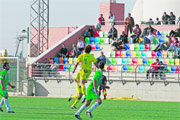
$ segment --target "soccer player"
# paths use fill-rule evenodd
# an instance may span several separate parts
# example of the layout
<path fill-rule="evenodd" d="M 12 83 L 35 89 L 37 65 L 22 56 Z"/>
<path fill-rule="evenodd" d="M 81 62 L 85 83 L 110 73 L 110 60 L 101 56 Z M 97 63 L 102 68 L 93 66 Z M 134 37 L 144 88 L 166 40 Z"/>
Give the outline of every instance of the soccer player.
<path fill-rule="evenodd" d="M 92 64 L 93 62 L 96 67 L 97 67 L 97 63 L 96 63 L 97 61 L 94 56 L 90 54 L 91 50 L 91 46 L 90 45 L 86 46 L 85 51 L 85 52 L 78 57 L 77 62 L 75 65 L 74 69 L 72 73 L 75 73 L 77 67 L 80 62 L 81 62 L 81 70 L 76 74 L 74 80 L 75 78 L 76 83 L 77 95 L 73 96 L 72 96 L 68 99 L 71 100 L 71 98 L 76 98 L 76 99 L 73 105 L 72 104 L 72 108 L 76 108 L 74 106 L 78 103 L 82 96 L 83 96 L 82 104 L 83 103 L 84 103 L 86 96 L 86 92 L 85 83 L 87 83 L 87 82 L 92 70 Z"/>
<path fill-rule="evenodd" d="M 92 107 L 85 112 L 87 113 L 85 114 L 90 115 L 88 116 L 92 118 L 92 114 L 91 113 L 95 108 L 101 104 L 101 100 L 99 95 L 98 94 L 98 88 L 99 86 L 104 87 L 109 89 L 109 86 L 103 85 L 102 82 L 102 77 L 103 73 L 102 72 L 104 67 L 104 63 L 102 61 L 98 63 L 99 69 L 96 71 L 92 81 L 91 82 L 88 88 L 87 89 L 87 94 L 85 104 L 82 105 L 79 110 L 75 113 L 75 117 L 80 120 L 81 120 L 80 115 L 80 114 L 85 108 L 89 106 L 92 100 L 95 99 L 95 101 L 96 101 L 94 105 L 92 105 Z"/>
<path fill-rule="evenodd" d="M 11 88 L 15 88 L 15 86 L 14 86 L 9 83 L 9 78 L 8 71 L 10 68 L 8 63 L 7 62 L 3 64 L 3 69 L 0 73 L 0 94 L 2 97 L 2 99 L 0 105 L 0 111 L 3 112 L 2 107 L 2 106 L 4 103 L 5 102 L 7 108 L 7 112 L 10 113 L 15 113 L 15 112 L 11 110 L 8 100 L 8 92 L 7 88 L 8 84 Z"/>

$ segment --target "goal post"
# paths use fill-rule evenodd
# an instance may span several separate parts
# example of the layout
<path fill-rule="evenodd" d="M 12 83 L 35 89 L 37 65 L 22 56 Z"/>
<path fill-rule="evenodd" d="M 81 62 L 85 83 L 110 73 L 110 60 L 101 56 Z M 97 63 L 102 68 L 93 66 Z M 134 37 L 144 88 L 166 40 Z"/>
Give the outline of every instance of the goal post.
<path fill-rule="evenodd" d="M 0 71 L 3 70 L 3 63 L 8 62 L 10 67 L 10 70 L 8 71 L 9 75 L 9 82 L 16 86 L 16 89 L 14 90 L 8 87 L 8 91 L 11 92 L 13 92 L 14 95 L 16 91 L 17 96 L 18 94 L 19 96 L 20 88 L 20 70 L 19 66 L 20 66 L 19 62 L 19 58 L 17 57 L 0 57 Z"/>

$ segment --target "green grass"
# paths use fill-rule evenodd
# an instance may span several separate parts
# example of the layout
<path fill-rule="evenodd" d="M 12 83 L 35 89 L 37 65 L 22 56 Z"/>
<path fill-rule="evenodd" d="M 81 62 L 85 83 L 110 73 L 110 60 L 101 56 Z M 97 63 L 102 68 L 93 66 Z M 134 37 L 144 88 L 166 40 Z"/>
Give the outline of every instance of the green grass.
<path fill-rule="evenodd" d="M 160 102 L 138 101 L 132 101 L 112 100 L 104 100 L 102 104 L 96 109 L 92 112 L 92 113 L 94 117 L 90 119 L 89 117 L 85 115 L 85 111 L 84 110 L 81 114 L 81 118 L 84 120 L 180 120 L 180 102 Z M 61 98 L 29 97 L 9 97 L 9 102 L 11 106 L 12 109 L 16 112 L 15 114 L 11 114 L 7 113 L 4 106 L 3 107 L 4 112 L 0 114 L 0 120 L 76 120 L 74 117 L 74 112 L 75 114 L 76 110 L 72 110 L 70 107 L 73 102 L 73 100 L 69 102 L 68 103 L 67 99 Z M 76 106 L 79 108 L 82 104 L 83 103 L 80 103 Z M 92 102 L 91 106 L 94 102 Z"/>

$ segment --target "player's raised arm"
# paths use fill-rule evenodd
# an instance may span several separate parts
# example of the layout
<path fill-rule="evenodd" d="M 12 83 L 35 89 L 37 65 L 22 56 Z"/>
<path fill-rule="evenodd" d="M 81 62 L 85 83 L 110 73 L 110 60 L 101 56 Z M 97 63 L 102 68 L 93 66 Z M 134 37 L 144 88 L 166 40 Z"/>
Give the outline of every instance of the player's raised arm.
<path fill-rule="evenodd" d="M 15 86 L 10 84 L 9 82 L 8 84 L 11 88 L 15 88 Z"/>

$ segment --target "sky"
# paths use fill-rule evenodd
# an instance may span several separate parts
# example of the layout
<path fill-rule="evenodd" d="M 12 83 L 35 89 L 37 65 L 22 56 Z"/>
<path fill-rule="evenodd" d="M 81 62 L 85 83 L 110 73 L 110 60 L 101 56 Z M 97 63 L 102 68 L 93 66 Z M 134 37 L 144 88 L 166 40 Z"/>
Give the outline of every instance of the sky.
<path fill-rule="evenodd" d="M 15 53 L 17 46 L 17 36 L 23 34 L 20 32 L 30 26 L 30 6 L 34 0 L 0 0 L 0 50 L 7 49 L 9 55 L 15 55 Z M 99 7 L 101 2 L 109 2 L 109 0 L 49 0 L 50 4 L 49 3 L 50 19 L 50 27 L 65 27 L 69 26 L 70 27 L 74 26 L 87 25 L 93 25 L 97 23 L 97 20 L 99 16 Z M 136 0 L 117 0 L 117 2 L 121 3 L 125 3 L 126 8 L 125 13 L 125 17 L 129 11 L 131 11 L 133 5 Z M 23 56 L 26 56 L 27 46 L 27 40 L 23 40 Z M 19 50 L 20 52 L 22 49 L 22 45 L 21 43 Z"/>

